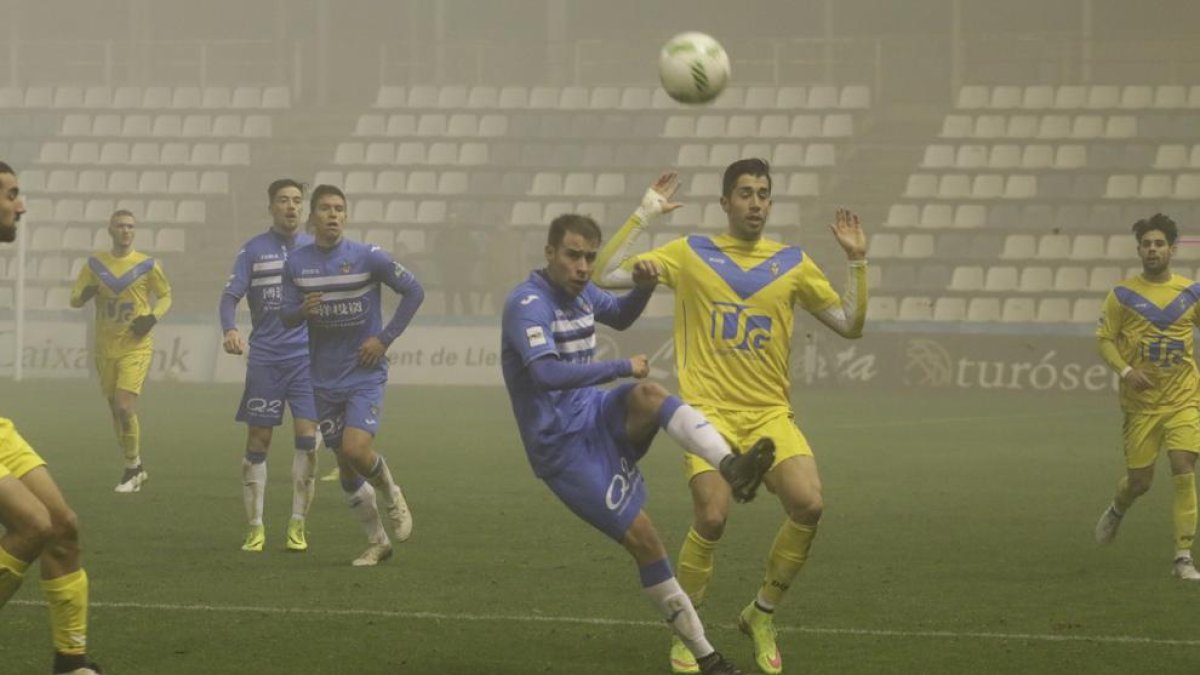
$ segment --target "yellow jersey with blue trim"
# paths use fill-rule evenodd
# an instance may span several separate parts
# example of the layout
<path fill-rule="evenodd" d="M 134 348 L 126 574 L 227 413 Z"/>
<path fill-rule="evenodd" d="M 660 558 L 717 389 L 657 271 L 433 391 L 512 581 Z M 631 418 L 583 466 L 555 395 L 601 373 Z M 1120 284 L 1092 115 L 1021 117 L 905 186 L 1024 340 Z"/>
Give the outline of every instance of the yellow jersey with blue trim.
<path fill-rule="evenodd" d="M 1194 354 L 1194 327 L 1200 324 L 1200 284 L 1180 275 L 1173 275 L 1165 282 L 1150 282 L 1140 275 L 1119 283 L 1106 297 L 1096 334 L 1106 361 L 1119 372 L 1128 366 L 1141 369 L 1148 374 L 1155 386 L 1140 392 L 1122 382 L 1120 386 L 1120 402 L 1124 412 L 1150 414 L 1170 412 L 1196 405 L 1200 383 Z"/>
<path fill-rule="evenodd" d="M 840 298 L 818 266 L 800 248 L 765 239 L 745 241 L 724 233 L 716 236 L 690 235 L 629 259 L 621 267 L 630 266 L 643 259 L 657 263 L 661 282 L 675 290 L 674 327 L 675 360 L 680 384 L 680 396 L 688 402 L 731 411 L 778 407 L 791 408 L 789 367 L 796 305 L 815 314 L 840 303 Z"/>
<path fill-rule="evenodd" d="M 72 304 L 80 302 L 86 288 L 95 286 L 95 357 L 114 357 L 141 350 L 152 350 L 152 339 L 150 334 L 140 337 L 131 332 L 130 323 L 135 317 L 152 314 L 160 320 L 171 305 L 171 291 L 169 283 L 160 265 L 155 259 L 134 250 L 118 258 L 108 251 L 91 255 L 80 272 L 72 291 Z"/>

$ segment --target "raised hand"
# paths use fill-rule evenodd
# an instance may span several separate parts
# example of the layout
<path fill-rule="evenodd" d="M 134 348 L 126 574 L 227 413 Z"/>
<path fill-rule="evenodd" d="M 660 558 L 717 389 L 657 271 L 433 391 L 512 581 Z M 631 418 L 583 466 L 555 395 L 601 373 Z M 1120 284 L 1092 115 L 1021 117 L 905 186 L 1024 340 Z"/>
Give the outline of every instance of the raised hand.
<path fill-rule="evenodd" d="M 642 209 L 652 215 L 669 213 L 682 206 L 682 204 L 671 201 L 679 188 L 680 182 L 678 174 L 673 171 L 668 171 L 659 176 L 647 191 L 642 201 Z"/>
<path fill-rule="evenodd" d="M 844 250 L 849 260 L 860 260 L 865 259 L 867 250 L 866 236 L 862 228 L 857 215 L 853 211 L 843 208 L 838 208 L 835 217 L 835 222 L 829 227 L 838 243 Z"/>

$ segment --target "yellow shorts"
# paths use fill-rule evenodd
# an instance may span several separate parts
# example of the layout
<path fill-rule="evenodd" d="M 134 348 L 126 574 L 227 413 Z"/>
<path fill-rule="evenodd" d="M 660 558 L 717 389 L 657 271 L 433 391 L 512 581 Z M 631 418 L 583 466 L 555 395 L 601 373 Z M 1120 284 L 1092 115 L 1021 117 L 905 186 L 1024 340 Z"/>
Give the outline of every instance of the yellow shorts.
<path fill-rule="evenodd" d="M 152 357 L 152 351 L 137 351 L 114 357 L 97 357 L 95 361 L 100 380 L 102 391 L 106 398 L 112 398 L 118 388 L 138 395 L 148 374 Z"/>
<path fill-rule="evenodd" d="M 23 438 L 16 429 L 11 420 L 0 418 L 0 478 L 10 475 L 20 478 L 35 468 L 45 465 L 44 461 Z"/>
<path fill-rule="evenodd" d="M 775 459 L 772 469 L 784 460 L 797 455 L 813 456 L 813 452 L 806 439 L 795 423 L 794 413 L 789 409 L 780 408 L 765 410 L 718 410 L 702 406 L 695 406 L 714 426 L 736 451 L 748 449 L 763 436 L 772 438 L 775 443 Z M 699 474 L 716 469 L 703 459 L 690 453 L 684 453 L 685 469 L 688 480 Z"/>
<path fill-rule="evenodd" d="M 1145 468 L 1154 464 L 1161 449 L 1200 453 L 1200 408 L 1190 407 L 1170 413 L 1150 414 L 1126 413 L 1123 426 L 1124 445 L 1127 467 L 1131 469 Z"/>

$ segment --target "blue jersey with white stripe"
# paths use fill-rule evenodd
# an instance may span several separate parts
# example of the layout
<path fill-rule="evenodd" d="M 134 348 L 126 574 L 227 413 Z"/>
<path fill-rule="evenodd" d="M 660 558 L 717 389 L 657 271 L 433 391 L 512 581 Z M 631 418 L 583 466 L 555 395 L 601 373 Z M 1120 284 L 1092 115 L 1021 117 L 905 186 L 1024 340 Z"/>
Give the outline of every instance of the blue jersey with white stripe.
<path fill-rule="evenodd" d="M 377 337 L 387 346 L 403 331 L 423 296 L 423 291 L 413 275 L 378 246 L 342 239 L 328 250 L 312 244 L 297 249 L 288 256 L 283 272 L 283 313 L 289 316 L 299 315 L 305 293 L 321 292 L 319 316 L 307 319 L 313 387 L 319 390 L 342 390 L 386 383 L 388 363 L 386 357 L 370 368 L 359 365 L 359 349 L 370 337 Z M 397 311 L 397 317 L 384 328 L 381 315 L 381 283 L 406 296 Z"/>
<path fill-rule="evenodd" d="M 234 314 L 237 303 L 245 296 L 250 310 L 252 328 L 249 338 L 249 362 L 254 365 L 277 363 L 307 355 L 308 345 L 307 328 L 303 325 L 293 328 L 285 328 L 278 317 L 282 301 L 282 269 L 290 251 L 312 243 L 313 236 L 301 232 L 291 237 L 281 235 L 272 229 L 249 240 L 239 252 L 235 260 L 232 273 L 224 288 L 220 314 L 223 332 L 235 328 Z"/>
<path fill-rule="evenodd" d="M 602 392 L 593 386 L 551 391 L 540 390 L 534 383 L 528 365 L 540 358 L 556 358 L 569 363 L 591 363 L 596 349 L 595 322 L 611 325 L 619 318 L 619 303 L 614 296 L 589 283 L 578 297 L 572 298 L 556 286 L 540 271 L 535 271 L 509 295 L 503 310 L 501 355 L 503 374 L 519 429 L 530 463 L 536 475 L 544 478 L 558 474 L 570 458 L 569 449 L 571 437 L 588 430 L 593 421 L 593 407 L 599 403 Z"/>

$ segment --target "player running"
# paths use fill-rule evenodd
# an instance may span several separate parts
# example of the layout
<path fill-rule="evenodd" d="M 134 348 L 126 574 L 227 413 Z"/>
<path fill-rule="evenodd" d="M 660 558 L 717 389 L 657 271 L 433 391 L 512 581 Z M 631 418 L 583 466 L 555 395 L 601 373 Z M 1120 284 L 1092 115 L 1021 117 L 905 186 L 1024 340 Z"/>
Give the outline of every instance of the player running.
<path fill-rule="evenodd" d="M 1161 213 L 1133 224 L 1144 273 L 1121 282 L 1107 295 L 1096 334 L 1103 359 L 1120 377 L 1120 405 L 1124 415 L 1123 433 L 1126 473 L 1119 481 L 1116 495 L 1095 526 L 1097 543 L 1112 543 L 1125 514 L 1137 498 L 1149 491 L 1160 451 L 1165 449 L 1170 463 L 1174 490 L 1173 509 L 1175 553 L 1172 572 L 1178 579 L 1200 581 L 1191 552 L 1197 525 L 1197 501 L 1194 468 L 1200 446 L 1200 410 L 1196 409 L 1200 384 L 1194 354 L 1194 328 L 1200 324 L 1200 284 L 1171 272 L 1170 265 L 1179 233 L 1175 222 Z"/>
<path fill-rule="evenodd" d="M 135 406 L 150 368 L 153 350 L 151 330 L 170 308 L 172 301 L 170 285 L 158 261 L 133 249 L 136 223 L 133 213 L 121 208 L 112 214 L 108 227 L 112 248 L 89 257 L 73 286 L 70 303 L 73 308 L 81 308 L 90 300 L 95 299 L 94 356 L 102 391 L 108 402 L 117 438 L 124 455 L 125 469 L 115 491 L 119 493 L 137 493 L 148 478 L 142 460 L 140 444 L 140 422 Z"/>
<path fill-rule="evenodd" d="M 372 566 L 392 556 L 392 546 L 380 519 L 376 503 L 376 490 L 383 492 L 383 499 L 397 542 L 409 539 L 413 521 L 403 495 L 382 456 L 373 449 L 373 439 L 379 427 L 388 366 L 386 348 L 403 333 L 424 299 L 424 290 L 414 275 L 379 247 L 343 239 L 347 205 L 344 193 L 337 187 L 321 184 L 312 193 L 310 204 L 315 226 L 315 242 L 292 251 L 283 267 L 281 320 L 285 327 L 297 327 L 307 321 L 311 370 L 318 418 L 324 443 L 336 453 L 346 500 L 368 533 L 369 547 L 352 563 L 356 566 Z M 391 320 L 384 327 L 381 317 L 381 283 L 403 296 Z"/>
<path fill-rule="evenodd" d="M 566 214 L 551 222 L 545 251 L 546 269 L 534 272 L 509 295 L 503 310 L 502 357 L 503 375 L 526 452 L 535 474 L 578 516 L 623 546 L 637 561 L 643 590 L 685 645 L 697 656 L 701 673 L 740 673 L 712 647 L 692 604 L 674 576 L 665 549 L 643 506 L 647 493 L 637 463 L 649 447 L 660 426 L 682 446 L 716 466 L 739 502 L 751 499 L 773 457 L 773 443 L 763 437 L 745 455 L 736 455 L 702 415 L 654 382 L 627 383 L 603 392 L 594 386 L 625 377 L 645 378 L 650 370 L 645 356 L 593 363 L 596 321 L 620 330 L 632 324 L 645 308 L 658 279 L 654 264 L 635 265 L 632 276 L 636 289 L 619 299 L 593 286 L 589 280 L 602 234 L 593 220 L 586 216 Z"/>
<path fill-rule="evenodd" d="M 243 551 L 262 552 L 266 540 L 263 515 L 267 473 L 266 459 L 275 427 L 282 425 L 284 404 L 291 408 L 295 451 L 292 466 L 293 495 L 291 516 L 287 528 L 286 551 L 302 552 L 308 549 L 305 520 L 314 495 L 317 464 L 316 412 L 309 369 L 307 328 L 302 325 L 292 328 L 283 327 L 278 315 L 282 299 L 282 272 L 289 252 L 313 242 L 313 236 L 299 231 L 304 204 L 304 186 L 295 180 L 284 178 L 272 182 L 268 188 L 269 207 L 273 222 L 269 230 L 250 239 L 237 254 L 232 272 L 220 298 L 219 310 L 225 353 L 236 355 L 244 354 L 247 347 L 235 324 L 236 305 L 247 295 L 252 327 L 245 387 L 236 419 L 247 424 L 247 439 L 242 468 L 243 498 L 249 527 L 242 546 Z"/>
<path fill-rule="evenodd" d="M 775 462 L 764 479 L 768 489 L 778 497 L 786 517 L 768 554 L 765 576 L 757 594 L 738 617 L 739 628 L 753 640 L 757 666 L 765 673 L 783 672 L 772 613 L 807 560 L 823 510 L 821 483 L 811 448 L 796 425 L 790 403 L 789 367 L 795 306 L 801 306 L 842 337 L 861 337 L 867 305 L 865 236 L 855 213 L 839 208 L 831 230 L 849 260 L 845 294 L 839 297 L 817 265 L 801 249 L 763 238 L 772 202 L 772 182 L 767 161 L 747 158 L 731 164 L 724 173 L 721 204 L 728 217 L 728 232 L 715 236 L 694 235 L 677 239 L 642 255 L 631 256 L 632 245 L 656 217 L 680 206 L 670 202 L 680 183 L 675 172 L 663 174 L 647 192 L 642 204 L 601 252 L 596 275 L 602 287 L 628 285 L 635 265 L 652 261 L 661 271 L 660 281 L 675 289 L 674 342 L 681 397 L 693 403 L 735 447 L 759 436 L 772 437 L 776 445 Z M 715 548 L 724 531 L 730 505 L 730 489 L 707 459 L 688 454 L 686 464 L 695 515 L 679 556 L 680 583 L 697 607 L 702 604 L 712 575 Z M 674 639 L 669 655 L 675 673 L 699 672 L 693 654 L 685 643 Z"/>

